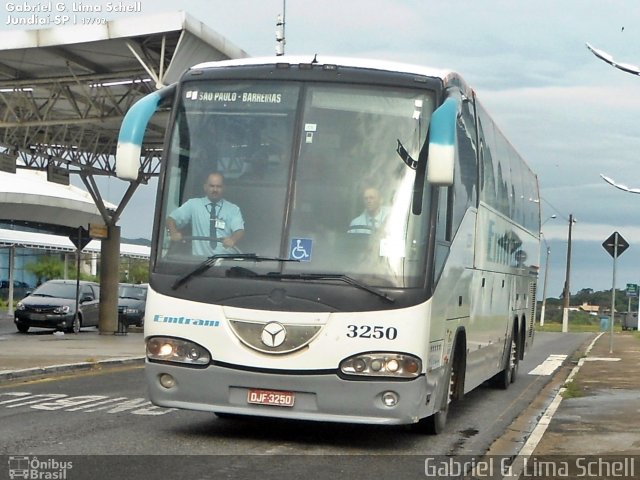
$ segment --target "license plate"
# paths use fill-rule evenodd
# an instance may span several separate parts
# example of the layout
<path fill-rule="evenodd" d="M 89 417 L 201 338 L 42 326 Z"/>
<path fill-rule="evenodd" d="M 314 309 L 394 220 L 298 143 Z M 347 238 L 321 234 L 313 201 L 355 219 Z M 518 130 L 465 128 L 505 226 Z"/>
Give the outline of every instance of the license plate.
<path fill-rule="evenodd" d="M 251 404 L 268 405 L 273 406 L 290 407 L 294 406 L 295 394 L 292 392 L 271 390 L 255 389 L 248 389 L 247 402 Z"/>

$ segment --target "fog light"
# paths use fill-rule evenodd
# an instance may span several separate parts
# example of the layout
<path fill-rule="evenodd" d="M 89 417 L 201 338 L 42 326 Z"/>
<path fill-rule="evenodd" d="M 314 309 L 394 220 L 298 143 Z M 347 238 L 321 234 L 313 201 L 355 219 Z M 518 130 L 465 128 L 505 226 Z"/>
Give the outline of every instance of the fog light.
<path fill-rule="evenodd" d="M 162 386 L 167 389 L 171 389 L 171 388 L 175 387 L 176 383 L 175 378 L 169 374 L 164 373 L 159 376 L 159 381 Z"/>
<path fill-rule="evenodd" d="M 387 391 L 382 394 L 382 400 L 385 406 L 389 407 L 393 407 L 397 405 L 399 398 L 398 394 L 392 391 Z"/>

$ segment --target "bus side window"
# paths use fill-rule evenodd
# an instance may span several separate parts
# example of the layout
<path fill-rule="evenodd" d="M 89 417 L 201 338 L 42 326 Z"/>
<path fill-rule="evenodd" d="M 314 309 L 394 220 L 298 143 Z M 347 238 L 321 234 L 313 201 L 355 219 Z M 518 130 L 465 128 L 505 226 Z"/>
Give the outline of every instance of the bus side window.
<path fill-rule="evenodd" d="M 436 225 L 436 240 L 434 266 L 434 279 L 438 278 L 441 272 L 448 254 L 451 240 L 451 205 L 452 197 L 451 193 L 452 187 L 438 187 L 438 205 Z"/>

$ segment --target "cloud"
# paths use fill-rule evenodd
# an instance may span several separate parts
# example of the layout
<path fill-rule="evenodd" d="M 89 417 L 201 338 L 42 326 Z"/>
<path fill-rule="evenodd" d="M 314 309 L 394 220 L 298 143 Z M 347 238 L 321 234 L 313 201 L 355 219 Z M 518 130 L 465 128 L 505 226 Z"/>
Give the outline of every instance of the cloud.
<path fill-rule="evenodd" d="M 640 239 L 640 226 L 636 225 L 617 225 L 594 223 L 588 223 L 582 224 L 579 219 L 574 225 L 572 231 L 572 239 L 581 241 L 598 242 L 602 243 L 615 231 L 619 232 L 624 239 L 631 240 Z M 568 221 L 560 225 L 545 226 L 543 229 L 544 236 L 548 241 L 553 240 L 567 240 L 568 236 Z"/>

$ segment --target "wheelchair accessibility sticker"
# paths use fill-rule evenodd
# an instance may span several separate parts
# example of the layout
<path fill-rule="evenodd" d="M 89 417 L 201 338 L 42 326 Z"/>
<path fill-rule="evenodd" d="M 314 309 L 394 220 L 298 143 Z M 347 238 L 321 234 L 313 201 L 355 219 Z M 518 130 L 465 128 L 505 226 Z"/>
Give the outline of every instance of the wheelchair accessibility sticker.
<path fill-rule="evenodd" d="M 305 262 L 311 261 L 312 248 L 313 244 L 313 240 L 304 238 L 292 238 L 290 245 L 290 259 Z"/>

